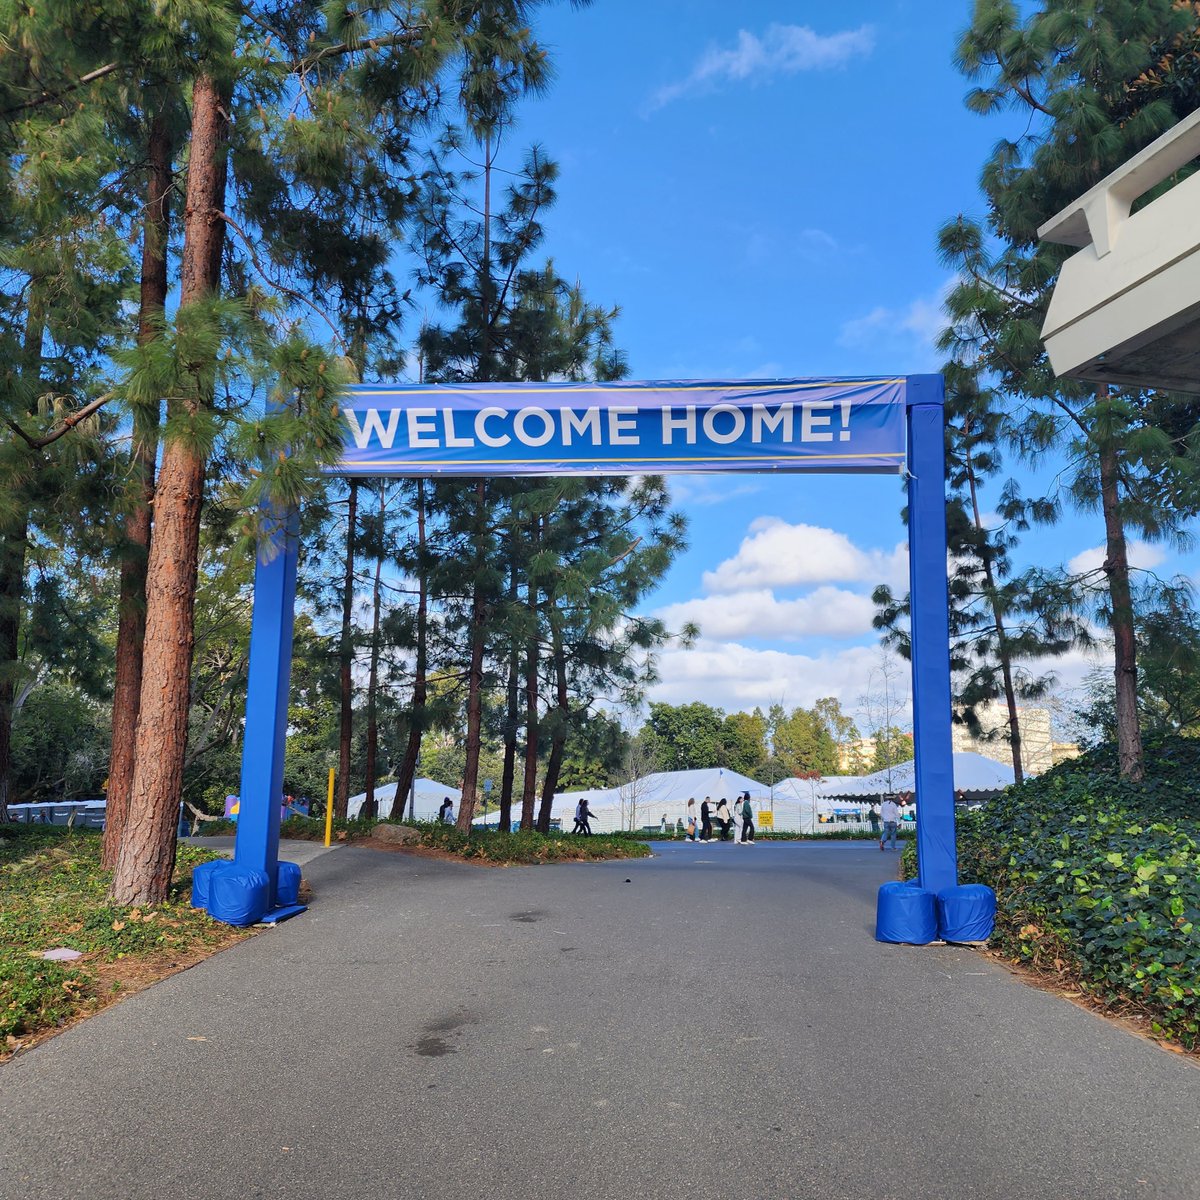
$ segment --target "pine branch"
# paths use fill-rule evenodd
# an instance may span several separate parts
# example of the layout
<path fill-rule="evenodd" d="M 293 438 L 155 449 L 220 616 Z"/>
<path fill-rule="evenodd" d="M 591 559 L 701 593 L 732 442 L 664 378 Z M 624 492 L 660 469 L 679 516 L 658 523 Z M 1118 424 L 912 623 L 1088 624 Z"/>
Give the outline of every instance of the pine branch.
<path fill-rule="evenodd" d="M 263 265 L 250 239 L 243 228 L 231 217 L 223 211 L 217 210 L 215 215 L 219 217 L 238 234 L 255 268 L 267 284 L 278 291 L 294 299 L 320 317 L 332 332 L 336 344 L 344 349 L 345 343 L 338 329 L 329 318 L 326 312 L 301 293 L 269 275 Z"/>
<path fill-rule="evenodd" d="M 40 438 L 35 438 L 30 435 L 18 424 L 7 417 L 4 418 L 6 424 L 33 449 L 40 450 L 51 444 L 67 434 L 78 424 L 92 415 L 117 396 L 113 391 L 90 402 L 64 419 L 60 426 Z"/>
<path fill-rule="evenodd" d="M 123 64 L 119 62 L 111 62 L 88 73 L 56 92 L 44 92 L 37 97 L 3 110 L 0 115 L 10 115 L 56 101 L 76 90 L 117 71 Z"/>

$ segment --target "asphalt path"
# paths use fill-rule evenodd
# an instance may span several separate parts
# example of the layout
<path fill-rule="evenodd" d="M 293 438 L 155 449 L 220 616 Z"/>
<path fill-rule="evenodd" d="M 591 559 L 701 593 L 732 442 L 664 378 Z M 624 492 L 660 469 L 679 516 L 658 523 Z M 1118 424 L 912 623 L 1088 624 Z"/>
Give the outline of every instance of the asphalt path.
<path fill-rule="evenodd" d="M 1048 1198 L 1200 1197 L 1200 1069 L 1066 1001 L 1030 987 L 967 948 L 883 946 L 872 941 L 874 892 L 897 864 L 870 844 L 761 843 L 756 846 L 661 844 L 653 860 L 500 870 L 349 847 L 314 859 L 304 868 L 316 896 L 308 913 L 139 994 L 0 1067 L 0 1197 L 407 1199 L 835 1198 Z"/>

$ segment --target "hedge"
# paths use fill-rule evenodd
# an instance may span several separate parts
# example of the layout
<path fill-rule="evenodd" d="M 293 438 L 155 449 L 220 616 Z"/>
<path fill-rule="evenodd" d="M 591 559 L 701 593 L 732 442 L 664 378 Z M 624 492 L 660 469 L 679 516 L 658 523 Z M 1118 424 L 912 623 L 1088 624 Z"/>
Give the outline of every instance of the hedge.
<path fill-rule="evenodd" d="M 960 879 L 989 884 L 997 892 L 999 911 L 993 945 L 1006 955 L 1073 979 L 1090 997 L 1115 1010 L 1140 1012 L 1156 1035 L 1190 1050 L 1200 1049 L 1200 739 L 1172 738 L 1146 745 L 1146 782 L 1134 786 L 1120 779 L 1114 749 L 1108 746 L 1055 768 L 959 820 Z M 915 862 L 908 851 L 907 873 L 915 873 Z"/>

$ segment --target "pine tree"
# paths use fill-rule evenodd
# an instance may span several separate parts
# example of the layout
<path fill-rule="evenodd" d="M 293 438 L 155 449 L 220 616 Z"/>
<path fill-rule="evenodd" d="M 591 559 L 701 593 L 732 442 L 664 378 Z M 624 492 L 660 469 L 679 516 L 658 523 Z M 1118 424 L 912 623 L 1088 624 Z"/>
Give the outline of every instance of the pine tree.
<path fill-rule="evenodd" d="M 1143 777 L 1142 748 L 1138 715 L 1135 614 L 1127 545 L 1130 528 L 1148 537 L 1169 536 L 1179 523 L 1178 492 L 1164 505 L 1182 466 L 1189 420 L 1180 434 L 1179 408 L 1163 395 L 1087 386 L 1054 379 L 1039 339 L 1044 313 L 1065 249 L 1037 242 L 1037 227 L 1200 103 L 1189 67 L 1200 21 L 1193 5 L 1164 0 L 1098 4 L 1048 0 L 1027 14 L 1009 0 L 976 0 L 972 23 L 959 44 L 958 61 L 965 74 L 983 82 L 967 96 L 968 108 L 984 114 L 1011 107 L 1028 118 L 1028 129 L 1016 140 L 1002 140 L 983 170 L 982 183 L 989 205 L 988 231 L 1000 243 L 997 250 L 979 227 L 962 219 L 947 226 L 941 237 L 943 256 L 965 279 L 951 294 L 949 307 L 956 324 L 958 357 L 993 374 L 1022 407 L 1014 419 L 1014 442 L 1030 456 L 1061 446 L 1078 466 L 1068 483 L 1072 502 L 1100 511 L 1105 529 L 1104 583 L 1113 642 L 1118 754 L 1122 775 L 1135 781 Z"/>
<path fill-rule="evenodd" d="M 1035 511 L 1045 521 L 1055 515 L 1045 503 L 1031 505 L 1021 500 L 1014 480 L 1005 485 L 997 509 L 998 522 L 985 521 L 981 498 L 982 488 L 1002 467 L 1002 447 L 1008 418 L 998 393 L 981 385 L 977 368 L 952 362 L 945 366 L 946 385 L 947 529 L 951 565 L 949 585 L 951 644 L 955 717 L 978 736 L 983 734 L 977 714 L 980 706 L 1000 699 L 1008 714 L 1005 727 L 1017 782 L 1024 776 L 1019 703 L 1043 697 L 1054 679 L 1036 672 L 1035 666 L 1089 640 L 1086 626 L 1074 617 L 1074 591 L 1038 568 L 1013 576 L 1010 555 Z M 884 633 L 883 642 L 910 658 L 908 595 L 899 600 L 885 584 L 872 593 L 878 609 L 873 624 Z"/>

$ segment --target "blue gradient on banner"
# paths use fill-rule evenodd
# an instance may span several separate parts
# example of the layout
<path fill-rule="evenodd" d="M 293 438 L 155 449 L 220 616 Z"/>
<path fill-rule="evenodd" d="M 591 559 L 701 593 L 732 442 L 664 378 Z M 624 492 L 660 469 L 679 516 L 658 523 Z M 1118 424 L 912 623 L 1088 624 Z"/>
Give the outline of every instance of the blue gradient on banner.
<path fill-rule="evenodd" d="M 436 475 L 609 474 L 754 471 L 896 473 L 904 469 L 906 379 L 815 379 L 763 381 L 564 383 L 357 385 L 341 402 L 347 426 L 342 460 L 334 470 L 341 474 L 408 476 Z"/>

